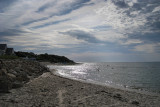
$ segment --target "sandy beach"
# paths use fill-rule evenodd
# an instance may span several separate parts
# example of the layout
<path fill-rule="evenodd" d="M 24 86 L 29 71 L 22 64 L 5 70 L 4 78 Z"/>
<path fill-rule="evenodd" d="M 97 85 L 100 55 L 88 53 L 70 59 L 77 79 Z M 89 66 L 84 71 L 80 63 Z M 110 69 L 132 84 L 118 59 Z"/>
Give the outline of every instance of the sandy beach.
<path fill-rule="evenodd" d="M 106 86 L 102 86 L 88 83 L 84 83 L 79 81 L 72 80 L 55 75 L 50 72 L 46 72 L 48 73 L 45 73 L 39 77 L 29 82 L 22 87 L 17 89 L 13 89 L 9 92 L 11 93 L 4 94 L 0 96 L 0 103 L 1 107 L 137 107 L 135 106 L 144 107 L 159 107 L 160 105 L 160 96 L 158 95 L 149 95 L 141 94 L 134 92 L 111 88 Z"/>

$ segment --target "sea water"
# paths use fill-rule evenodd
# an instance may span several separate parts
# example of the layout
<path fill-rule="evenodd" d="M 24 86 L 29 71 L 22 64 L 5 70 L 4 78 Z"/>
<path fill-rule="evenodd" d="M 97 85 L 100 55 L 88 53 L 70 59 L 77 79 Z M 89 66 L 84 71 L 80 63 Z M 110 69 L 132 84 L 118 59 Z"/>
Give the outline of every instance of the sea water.
<path fill-rule="evenodd" d="M 122 62 L 107 62 L 103 63 L 86 63 L 74 65 L 62 66 L 57 66 L 53 65 L 47 66 L 51 69 L 55 69 L 58 71 L 55 73 L 61 76 L 73 79 L 80 80 L 87 82 L 95 83 L 98 84 L 105 85 L 122 88 L 133 89 L 137 90 L 153 92 L 160 93 L 160 63 L 158 62 L 148 62 L 144 63 L 140 62 L 136 63 L 137 62 L 128 62 L 130 63 Z"/>

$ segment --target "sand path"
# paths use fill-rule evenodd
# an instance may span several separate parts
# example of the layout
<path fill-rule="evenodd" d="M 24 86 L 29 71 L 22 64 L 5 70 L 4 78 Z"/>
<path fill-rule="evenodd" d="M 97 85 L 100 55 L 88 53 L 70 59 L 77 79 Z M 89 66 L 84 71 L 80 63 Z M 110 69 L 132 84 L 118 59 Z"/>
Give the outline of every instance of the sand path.
<path fill-rule="evenodd" d="M 63 89 L 59 90 L 58 90 L 57 94 L 59 95 L 57 96 L 59 100 L 59 107 L 65 107 L 64 103 L 63 105 L 63 101 L 64 97 L 63 99 L 63 94 L 66 93 L 66 90 Z"/>

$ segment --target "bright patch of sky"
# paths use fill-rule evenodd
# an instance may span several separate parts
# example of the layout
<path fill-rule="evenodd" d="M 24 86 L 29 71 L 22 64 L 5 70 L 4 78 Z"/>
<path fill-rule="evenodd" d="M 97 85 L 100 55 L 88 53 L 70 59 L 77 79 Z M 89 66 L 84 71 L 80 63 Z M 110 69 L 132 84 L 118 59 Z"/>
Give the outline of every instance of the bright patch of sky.
<path fill-rule="evenodd" d="M 45 53 L 63 55 L 68 57 L 73 60 L 78 61 L 99 61 L 103 62 L 108 61 L 160 61 L 160 0 L 44 0 L 0 0 L 0 43 L 5 43 L 9 45 L 9 47 L 14 47 L 16 51 L 25 51 L 38 53 Z"/>

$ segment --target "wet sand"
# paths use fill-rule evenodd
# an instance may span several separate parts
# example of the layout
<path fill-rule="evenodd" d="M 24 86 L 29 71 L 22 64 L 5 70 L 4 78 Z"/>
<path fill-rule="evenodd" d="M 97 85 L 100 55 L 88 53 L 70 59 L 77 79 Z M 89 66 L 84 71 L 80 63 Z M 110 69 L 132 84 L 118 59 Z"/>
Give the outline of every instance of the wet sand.
<path fill-rule="evenodd" d="M 13 89 L 10 91 L 11 93 L 1 95 L 0 98 L 0 103 L 1 107 L 137 107 L 135 106 L 144 107 L 159 107 L 160 105 L 160 96 L 158 95 L 151 95 L 141 94 L 134 92 L 123 90 L 112 88 L 106 86 L 102 86 L 93 84 L 80 82 L 81 81 L 72 80 L 55 75 L 49 72 L 48 72 L 35 79 L 24 85 L 24 87 L 17 89 Z"/>

